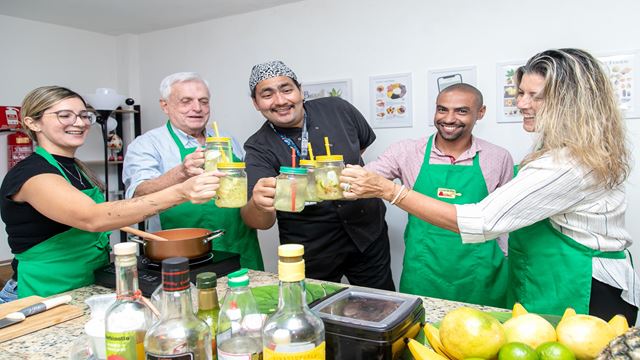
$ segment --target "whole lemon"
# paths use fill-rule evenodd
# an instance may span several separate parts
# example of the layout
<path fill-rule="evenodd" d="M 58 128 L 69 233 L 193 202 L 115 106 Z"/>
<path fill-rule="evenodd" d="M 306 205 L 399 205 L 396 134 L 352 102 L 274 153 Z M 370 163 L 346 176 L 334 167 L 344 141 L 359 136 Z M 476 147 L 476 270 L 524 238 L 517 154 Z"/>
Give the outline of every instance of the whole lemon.
<path fill-rule="evenodd" d="M 556 332 L 553 326 L 546 320 L 537 314 L 527 313 L 516 317 L 513 317 L 504 323 L 504 327 L 507 339 L 507 342 L 519 342 L 524 343 L 535 349 L 542 343 L 552 341 L 556 341 Z"/>
<path fill-rule="evenodd" d="M 558 341 L 568 347 L 575 355 L 578 360 L 594 359 L 615 336 L 615 330 L 605 321 L 597 317 L 589 315 L 579 315 L 581 314 L 564 318 L 558 325 L 556 329 Z"/>
<path fill-rule="evenodd" d="M 554 342 L 547 342 L 542 344 L 535 349 L 540 359 L 541 360 L 574 360 L 576 359 L 572 351 L 561 343 L 553 341 Z"/>
<path fill-rule="evenodd" d="M 441 323 L 439 334 L 443 345 L 447 352 L 457 359 L 462 359 L 475 357 L 479 358 L 490 359 L 495 358 L 502 346 L 506 341 L 506 336 L 502 324 L 496 319 L 487 314 L 475 309 L 467 307 L 461 307 L 446 314 Z"/>
<path fill-rule="evenodd" d="M 511 342 L 502 346 L 498 354 L 498 360 L 539 360 L 538 356 L 535 350 L 527 344 L 519 342 Z"/>

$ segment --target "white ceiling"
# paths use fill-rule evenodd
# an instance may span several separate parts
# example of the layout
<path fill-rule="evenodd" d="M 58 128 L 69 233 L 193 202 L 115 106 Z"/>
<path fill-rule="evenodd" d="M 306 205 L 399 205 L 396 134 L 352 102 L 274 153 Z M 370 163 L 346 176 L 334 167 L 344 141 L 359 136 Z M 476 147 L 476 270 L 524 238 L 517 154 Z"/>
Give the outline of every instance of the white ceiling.
<path fill-rule="evenodd" d="M 138 34 L 170 28 L 227 16 L 255 11 L 301 0 L 0 0 L 0 14 L 15 17 L 55 24 L 111 35 Z"/>

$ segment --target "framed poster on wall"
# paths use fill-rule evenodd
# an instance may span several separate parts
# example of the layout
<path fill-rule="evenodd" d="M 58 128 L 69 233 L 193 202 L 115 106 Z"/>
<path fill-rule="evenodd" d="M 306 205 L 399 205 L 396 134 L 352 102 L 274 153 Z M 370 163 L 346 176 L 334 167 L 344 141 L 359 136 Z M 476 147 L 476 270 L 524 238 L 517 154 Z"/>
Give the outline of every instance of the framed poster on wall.
<path fill-rule="evenodd" d="M 629 119 L 634 118 L 640 118 L 640 76 L 638 72 L 640 68 L 640 51 L 632 51 L 630 52 L 614 52 L 597 57 L 608 72 L 608 75 L 612 85 L 614 93 L 618 100 L 622 112 L 625 118 Z"/>
<path fill-rule="evenodd" d="M 496 90 L 496 122 L 501 123 L 522 122 L 522 118 L 516 105 L 516 98 L 518 90 L 515 84 L 515 74 L 517 69 L 527 62 L 523 60 L 503 63 L 498 63 L 496 70 L 496 77 L 497 81 Z"/>
<path fill-rule="evenodd" d="M 349 102 L 352 102 L 351 87 L 351 79 L 344 79 L 342 80 L 316 82 L 306 82 L 302 84 L 302 89 L 305 100 L 310 100 L 318 98 L 335 96 L 333 97 L 339 97 Z"/>
<path fill-rule="evenodd" d="M 371 123 L 373 128 L 385 128 L 412 127 L 412 98 L 411 73 L 377 76 L 370 77 L 370 115 Z"/>
<path fill-rule="evenodd" d="M 437 96 L 442 90 L 451 85 L 458 83 L 465 83 L 477 87 L 477 70 L 476 66 L 467 66 L 463 67 L 428 70 L 427 81 L 428 115 L 429 119 L 432 119 L 435 112 Z M 433 126 L 432 121 L 429 121 L 429 125 Z"/>

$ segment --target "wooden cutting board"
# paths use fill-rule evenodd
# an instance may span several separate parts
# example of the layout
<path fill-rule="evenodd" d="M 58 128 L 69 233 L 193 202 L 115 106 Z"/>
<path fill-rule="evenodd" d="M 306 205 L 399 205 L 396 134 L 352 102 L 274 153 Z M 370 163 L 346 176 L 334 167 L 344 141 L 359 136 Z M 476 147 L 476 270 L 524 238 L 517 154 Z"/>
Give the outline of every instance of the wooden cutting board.
<path fill-rule="evenodd" d="M 0 329 L 0 343 L 18 337 L 37 331 L 41 329 L 67 321 L 79 317 L 83 315 L 83 308 L 71 305 L 65 304 L 53 308 L 38 314 L 27 317 L 24 321 Z M 38 296 L 31 296 L 0 305 L 0 319 L 12 312 L 18 311 L 25 307 L 35 304 L 45 299 Z"/>

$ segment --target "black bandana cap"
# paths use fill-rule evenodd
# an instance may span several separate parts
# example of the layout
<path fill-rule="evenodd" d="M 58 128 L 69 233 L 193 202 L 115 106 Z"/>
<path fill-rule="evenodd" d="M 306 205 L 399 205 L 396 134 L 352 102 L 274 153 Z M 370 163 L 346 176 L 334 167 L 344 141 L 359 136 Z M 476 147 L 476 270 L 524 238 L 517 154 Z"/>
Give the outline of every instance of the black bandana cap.
<path fill-rule="evenodd" d="M 278 60 L 271 61 L 259 64 L 253 66 L 250 77 L 249 82 L 249 87 L 252 94 L 258 83 L 264 80 L 280 76 L 285 76 L 289 77 L 295 81 L 297 81 L 297 77 L 295 73 L 286 65 L 282 61 Z"/>

